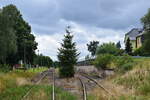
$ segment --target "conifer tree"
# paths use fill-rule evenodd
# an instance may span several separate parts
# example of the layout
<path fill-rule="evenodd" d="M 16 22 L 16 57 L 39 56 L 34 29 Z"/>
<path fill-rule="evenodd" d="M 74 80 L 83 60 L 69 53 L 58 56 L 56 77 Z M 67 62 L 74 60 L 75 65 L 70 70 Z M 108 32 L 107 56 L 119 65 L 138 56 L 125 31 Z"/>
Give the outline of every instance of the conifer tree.
<path fill-rule="evenodd" d="M 121 41 L 117 42 L 116 46 L 119 50 L 121 47 L 121 46 L 120 42 Z"/>
<path fill-rule="evenodd" d="M 73 77 L 75 72 L 74 69 L 74 65 L 76 64 L 77 60 L 79 54 L 77 53 L 76 44 L 76 43 L 72 41 L 73 37 L 73 35 L 71 35 L 71 33 L 69 29 L 71 28 L 69 27 L 67 27 L 66 32 L 68 34 L 64 35 L 63 43 L 61 43 L 61 48 L 57 49 L 59 50 L 58 57 L 58 59 L 60 63 L 60 77 Z"/>
<path fill-rule="evenodd" d="M 132 53 L 132 46 L 130 42 L 130 39 L 128 37 L 125 47 L 126 54 L 127 52 L 130 56 Z"/>

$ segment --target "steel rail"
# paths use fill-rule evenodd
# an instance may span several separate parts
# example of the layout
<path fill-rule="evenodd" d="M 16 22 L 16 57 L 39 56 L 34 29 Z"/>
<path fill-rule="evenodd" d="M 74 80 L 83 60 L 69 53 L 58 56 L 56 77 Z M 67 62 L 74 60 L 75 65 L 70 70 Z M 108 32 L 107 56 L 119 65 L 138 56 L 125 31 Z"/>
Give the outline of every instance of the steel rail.
<path fill-rule="evenodd" d="M 80 77 L 78 77 L 79 80 L 82 86 L 83 96 L 83 100 L 87 100 L 87 95 L 86 86 Z"/>
<path fill-rule="evenodd" d="M 36 85 L 38 84 L 40 83 L 42 79 L 44 79 L 47 75 L 49 73 L 47 73 L 43 75 L 44 76 L 40 78 L 35 84 L 35 85 L 32 86 L 30 87 L 32 88 L 29 88 L 28 92 L 23 96 L 21 100 L 23 100 L 28 96 L 31 91 L 35 86 Z M 45 72 L 44 70 L 43 74 Z"/>

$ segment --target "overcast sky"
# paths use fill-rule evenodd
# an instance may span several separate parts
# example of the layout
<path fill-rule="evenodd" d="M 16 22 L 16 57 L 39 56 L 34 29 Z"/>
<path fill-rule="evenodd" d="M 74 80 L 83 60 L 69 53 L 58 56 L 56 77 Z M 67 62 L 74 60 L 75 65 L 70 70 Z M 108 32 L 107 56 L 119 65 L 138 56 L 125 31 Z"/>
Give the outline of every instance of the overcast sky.
<path fill-rule="evenodd" d="M 39 43 L 38 48 L 40 52 L 41 53 L 45 55 L 50 56 L 53 60 L 57 60 L 57 48 L 60 47 L 60 43 L 63 38 L 63 36 L 65 33 L 65 29 L 67 25 L 71 25 L 73 34 L 74 34 L 74 40 L 77 44 L 78 52 L 81 52 L 80 57 L 80 59 L 89 54 L 86 44 L 90 41 L 93 40 L 99 40 L 101 45 L 104 42 L 110 42 L 110 41 L 114 42 L 121 41 L 122 45 L 123 45 L 124 34 L 131 30 L 133 28 L 141 28 L 142 26 L 140 20 L 141 17 L 145 15 L 147 11 L 150 6 L 150 0 L 0 0 L 0 7 L 2 7 L 9 4 L 15 4 L 17 7 L 21 12 L 25 20 L 31 25 L 32 29 L 32 33 L 36 36 L 36 41 Z"/>

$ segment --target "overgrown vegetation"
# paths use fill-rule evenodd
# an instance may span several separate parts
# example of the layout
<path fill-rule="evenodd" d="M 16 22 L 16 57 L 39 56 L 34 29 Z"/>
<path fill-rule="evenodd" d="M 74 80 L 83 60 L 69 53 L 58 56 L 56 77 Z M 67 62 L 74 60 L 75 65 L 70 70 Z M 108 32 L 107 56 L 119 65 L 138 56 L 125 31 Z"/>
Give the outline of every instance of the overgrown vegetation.
<path fill-rule="evenodd" d="M 18 61 L 23 60 L 23 62 L 25 62 L 29 64 L 33 64 L 34 54 L 35 56 L 35 51 L 37 48 L 37 43 L 35 42 L 35 38 L 33 34 L 31 34 L 31 28 L 29 24 L 23 19 L 22 15 L 15 5 L 10 4 L 2 8 L 0 12 L 0 25 L 1 23 L 0 32 L 0 52 L 0 63 L 3 64 L 7 64 L 12 65 L 18 63 Z"/>
<path fill-rule="evenodd" d="M 149 68 L 150 64 L 150 60 L 148 61 L 143 61 L 145 60 L 141 61 L 139 62 L 141 63 L 136 63 L 138 64 L 134 65 L 133 70 L 127 72 L 121 76 L 118 76 L 115 80 L 114 82 L 120 85 L 122 85 L 130 89 L 134 89 L 133 90 L 135 89 L 135 95 L 139 95 L 143 96 L 147 98 L 150 97 L 150 83 L 149 85 L 150 79 L 150 72 L 149 74 L 150 66 Z"/>
<path fill-rule="evenodd" d="M 97 55 L 104 54 L 118 55 L 119 54 L 119 50 L 121 49 L 117 48 L 117 47 L 115 43 L 110 43 L 112 42 L 108 43 L 104 43 L 98 47 L 96 53 Z"/>
<path fill-rule="evenodd" d="M 28 95 L 26 99 L 29 100 L 52 100 L 52 88 L 48 83 L 47 85 L 45 84 L 35 85 L 30 81 L 32 77 L 33 77 L 38 73 L 46 70 L 48 69 L 44 67 L 42 68 L 30 69 L 26 71 L 16 70 L 11 72 L 5 73 L 0 73 L 0 100 L 20 100 L 30 88 L 31 87 L 34 85 L 34 87 L 30 94 Z M 54 88 L 56 89 L 57 97 L 56 95 L 57 100 L 77 100 L 77 97 L 70 93 L 66 92 L 59 88 Z"/>
<path fill-rule="evenodd" d="M 87 44 L 88 50 L 91 54 L 91 56 L 95 56 L 96 52 L 99 42 L 100 41 L 91 41 L 89 42 L 91 43 Z"/>
<path fill-rule="evenodd" d="M 98 55 L 95 61 L 94 62 L 94 66 L 95 64 L 96 68 L 101 69 L 113 68 L 118 72 L 124 73 L 125 72 L 131 70 L 134 64 L 134 61 L 132 57 L 127 55 L 121 56 L 115 56 L 108 54 L 104 54 L 102 55 Z"/>
<path fill-rule="evenodd" d="M 34 86 L 34 87 L 30 93 L 25 99 L 26 100 L 52 100 L 52 87 L 49 85 L 38 85 Z M 9 88 L 1 93 L 0 96 L 0 100 L 18 100 L 22 99 L 22 98 L 30 88 L 33 85 L 25 85 L 21 86 L 13 88 L 14 87 L 10 88 Z M 72 94 L 69 93 L 64 91 L 63 90 L 59 88 L 55 88 L 56 94 L 57 92 L 56 99 L 59 100 L 77 100 L 77 97 Z"/>
<path fill-rule="evenodd" d="M 116 71 L 119 72 L 123 73 L 132 69 L 134 64 L 134 61 L 132 57 L 128 55 L 123 55 L 125 56 L 121 56 L 115 57 L 114 64 L 116 67 Z"/>
<path fill-rule="evenodd" d="M 52 67 L 53 65 L 53 63 L 52 59 L 48 56 L 43 56 L 41 53 L 40 55 L 36 55 L 36 56 L 34 60 L 34 65 L 43 66 L 48 67 Z"/>
<path fill-rule="evenodd" d="M 114 57 L 113 55 L 108 54 L 104 54 L 102 55 L 98 55 L 95 61 L 94 60 L 94 65 L 95 65 L 97 69 L 105 69 L 110 67 L 108 66 L 112 61 Z"/>

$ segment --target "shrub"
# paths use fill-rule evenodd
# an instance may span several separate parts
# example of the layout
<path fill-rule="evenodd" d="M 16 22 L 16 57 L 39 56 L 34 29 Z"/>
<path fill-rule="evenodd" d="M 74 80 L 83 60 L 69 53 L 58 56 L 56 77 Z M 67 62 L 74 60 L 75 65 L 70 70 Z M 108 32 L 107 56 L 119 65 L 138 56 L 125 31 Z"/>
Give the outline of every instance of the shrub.
<path fill-rule="evenodd" d="M 137 49 L 136 49 L 133 54 L 133 55 L 138 56 L 143 56 L 144 55 L 144 51 L 142 47 L 141 47 Z"/>
<path fill-rule="evenodd" d="M 4 64 L 0 64 L 0 71 L 5 73 L 10 71 L 12 69 L 11 66 Z"/>
<path fill-rule="evenodd" d="M 131 70 L 133 65 L 133 58 L 131 56 L 125 55 L 124 56 L 118 57 L 116 57 L 115 62 L 116 66 L 118 71 L 123 72 L 125 72 Z"/>
<path fill-rule="evenodd" d="M 110 42 L 111 43 L 104 43 L 97 48 L 96 54 L 98 55 L 102 54 L 106 54 L 119 55 L 119 50 L 116 46 L 115 44 Z"/>
<path fill-rule="evenodd" d="M 94 60 L 94 65 L 99 69 L 104 69 L 108 68 L 108 66 L 112 61 L 114 57 L 113 55 L 108 54 L 104 54 L 102 55 L 98 55 L 95 61 Z"/>

